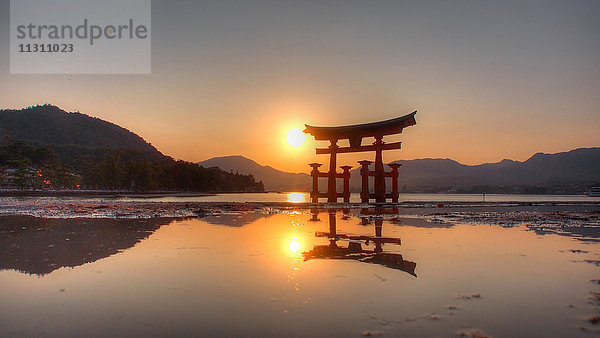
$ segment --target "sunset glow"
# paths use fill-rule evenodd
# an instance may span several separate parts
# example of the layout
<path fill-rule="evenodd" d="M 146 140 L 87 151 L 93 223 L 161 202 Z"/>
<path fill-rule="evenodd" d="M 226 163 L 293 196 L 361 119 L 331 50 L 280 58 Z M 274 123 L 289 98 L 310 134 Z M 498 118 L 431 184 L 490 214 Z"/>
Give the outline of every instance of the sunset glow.
<path fill-rule="evenodd" d="M 293 147 L 299 147 L 303 145 L 305 140 L 305 135 L 301 130 L 297 128 L 293 128 L 288 132 L 287 137 L 287 143 Z"/>
<path fill-rule="evenodd" d="M 77 111 L 114 123 L 138 134 L 164 154 L 180 160 L 195 162 L 235 153 L 281 171 L 308 173 L 307 163 L 327 161 L 327 157 L 315 155 L 315 139 L 310 135 L 302 142 L 303 125 L 336 126 L 375 122 L 392 118 L 419 109 L 419 125 L 385 142 L 402 142 L 402 150 L 387 152 L 384 161 L 430 158 L 450 158 L 468 166 L 507 159 L 524 161 L 537 152 L 551 153 L 596 146 L 600 143 L 598 101 L 597 33 L 598 2 L 546 2 L 536 10 L 523 10 L 521 3 L 474 3 L 383 2 L 378 6 L 360 1 L 345 5 L 344 16 L 332 2 L 288 3 L 272 2 L 242 3 L 231 17 L 229 6 L 220 2 L 205 4 L 191 1 L 171 5 L 167 2 L 153 2 L 152 15 L 158 34 L 152 40 L 152 73 L 143 77 L 135 75 L 105 76 L 11 76 L 7 70 L 0 77 L 0 96 L 4 108 L 18 109 L 47 102 L 69 112 Z M 340 156 L 338 166 L 374 159 L 359 153 Z M 0 2 L 1 13 L 10 13 L 9 1 Z M 9 35 L 5 33 L 3 50 L 9 50 Z M 9 67 L 9 55 L 5 53 L 3 64 Z M 9 15 L 0 20 L 9 28 Z M 229 31 L 225 40 L 219 32 Z"/>

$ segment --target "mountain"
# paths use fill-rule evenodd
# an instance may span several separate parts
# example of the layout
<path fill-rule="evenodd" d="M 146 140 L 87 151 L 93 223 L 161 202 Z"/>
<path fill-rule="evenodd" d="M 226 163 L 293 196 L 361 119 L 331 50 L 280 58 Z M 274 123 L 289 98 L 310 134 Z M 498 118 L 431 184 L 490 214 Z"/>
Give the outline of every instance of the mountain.
<path fill-rule="evenodd" d="M 587 186 L 600 184 L 600 148 L 582 148 L 566 152 L 552 154 L 538 153 L 527 160 L 522 162 L 505 159 L 497 163 L 489 163 L 478 165 L 465 165 L 451 159 L 421 159 L 392 161 L 403 165 L 400 169 L 400 185 L 406 192 L 429 192 L 452 191 L 475 192 L 481 190 L 489 192 L 557 192 L 564 191 L 565 187 L 572 186 L 568 192 L 583 192 Z M 251 160 L 240 156 L 229 156 L 210 159 L 199 163 L 206 167 L 215 166 L 227 171 L 251 174 L 258 180 L 263 180 L 266 189 L 284 191 L 296 190 L 309 191 L 312 183 L 309 174 L 295 174 L 283 172 L 267 166 L 262 166 Z M 351 191 L 360 192 L 361 183 L 360 170 L 358 166 L 351 171 Z M 563 187 L 552 190 L 531 189 L 526 186 Z M 324 181 L 320 186 L 325 189 Z"/>
<path fill-rule="evenodd" d="M 227 156 L 223 157 L 216 157 L 197 163 L 206 168 L 216 167 L 227 172 L 238 172 L 241 174 L 251 174 L 254 178 L 263 182 L 266 191 L 307 191 L 311 189 L 311 179 L 310 175 L 302 173 L 289 173 L 278 170 L 268 166 L 263 166 L 254 161 L 241 156 Z"/>
<path fill-rule="evenodd" d="M 250 175 L 242 175 L 225 172 L 217 168 L 204 168 L 193 163 L 174 159 L 164 155 L 144 139 L 132 132 L 115 124 L 80 113 L 69 113 L 55 106 L 45 105 L 16 110 L 0 110 L 0 172 L 7 170 L 6 175 L 0 175 L 0 188 L 25 190 L 48 189 L 120 190 L 145 192 L 150 191 L 263 191 L 263 185 Z"/>
<path fill-rule="evenodd" d="M 18 110 L 0 110 L 0 136 L 23 141 L 33 145 L 49 145 L 61 160 L 68 163 L 75 162 L 83 156 L 92 156 L 107 148 L 119 149 L 137 158 L 150 159 L 157 159 L 166 158 L 156 148 L 134 133 L 124 128 L 110 122 L 76 112 L 69 113 L 53 105 L 41 105 Z"/>
<path fill-rule="evenodd" d="M 600 148 L 583 148 L 554 154 L 537 153 L 527 160 L 522 162 L 505 159 L 497 163 L 488 163 L 474 166 L 464 165 L 449 159 L 422 159 L 402 161 L 393 161 L 403 165 L 400 169 L 400 183 L 409 187 L 415 188 L 438 187 L 471 187 L 482 185 L 502 186 L 531 185 L 543 186 L 577 184 L 592 184 L 600 181 Z M 355 171 L 355 176 L 359 176 L 359 172 Z M 355 180 L 357 187 L 361 184 Z"/>

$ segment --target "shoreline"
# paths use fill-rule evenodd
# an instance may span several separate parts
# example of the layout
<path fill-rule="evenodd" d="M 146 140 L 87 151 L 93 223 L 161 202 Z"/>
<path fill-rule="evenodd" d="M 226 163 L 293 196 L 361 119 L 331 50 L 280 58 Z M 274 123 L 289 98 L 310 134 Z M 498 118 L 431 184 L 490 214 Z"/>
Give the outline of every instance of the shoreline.
<path fill-rule="evenodd" d="M 324 213 L 340 212 L 345 215 L 366 218 L 401 219 L 421 219 L 431 224 L 448 224 L 469 223 L 496 224 L 506 226 L 524 225 L 538 227 L 586 227 L 595 228 L 600 227 L 600 202 L 438 202 L 403 202 L 395 204 L 327 203 L 254 202 L 170 202 L 148 201 L 114 201 L 108 200 L 88 201 L 33 200 L 5 200 L 0 205 L 0 216 L 26 216 L 45 219 L 78 219 L 93 218 L 118 219 L 198 218 L 231 214 L 261 214 L 267 216 L 271 214 L 297 212 L 316 215 Z"/>
<path fill-rule="evenodd" d="M 197 197 L 232 194 L 277 194 L 300 193 L 309 194 L 311 191 L 209 191 L 205 192 L 187 191 L 158 191 L 140 192 L 121 190 L 28 190 L 0 189 L 0 197 L 41 197 L 64 196 L 79 196 L 83 197 L 92 196 L 105 196 L 126 197 L 149 198 L 162 196 L 167 197 Z M 583 197 L 588 195 L 581 193 L 577 194 L 539 193 L 535 194 L 521 193 L 491 193 L 455 192 L 450 193 L 442 192 L 400 192 L 401 195 L 449 195 L 464 196 L 496 196 L 504 195 L 525 196 L 542 196 L 546 197 L 557 196 L 564 196 Z M 352 194 L 358 194 L 358 191 L 353 191 Z"/>
<path fill-rule="evenodd" d="M 141 193 L 142 192 L 132 192 L 116 190 L 40 190 L 36 191 L 28 190 L 2 190 L 0 193 L 0 197 L 83 197 L 87 197 L 108 196 L 117 198 L 120 197 L 148 198 L 159 197 L 198 197 L 211 196 L 222 193 L 220 192 L 179 192 L 161 191 Z"/>

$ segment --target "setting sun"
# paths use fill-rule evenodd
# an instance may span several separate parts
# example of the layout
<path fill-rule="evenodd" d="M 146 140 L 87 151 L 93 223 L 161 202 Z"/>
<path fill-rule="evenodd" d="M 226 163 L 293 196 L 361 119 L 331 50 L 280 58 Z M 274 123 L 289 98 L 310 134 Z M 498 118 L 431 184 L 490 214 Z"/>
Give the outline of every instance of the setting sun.
<path fill-rule="evenodd" d="M 299 147 L 304 144 L 305 139 L 305 135 L 301 130 L 297 128 L 293 128 L 288 132 L 287 136 L 287 140 L 288 144 L 294 147 Z"/>

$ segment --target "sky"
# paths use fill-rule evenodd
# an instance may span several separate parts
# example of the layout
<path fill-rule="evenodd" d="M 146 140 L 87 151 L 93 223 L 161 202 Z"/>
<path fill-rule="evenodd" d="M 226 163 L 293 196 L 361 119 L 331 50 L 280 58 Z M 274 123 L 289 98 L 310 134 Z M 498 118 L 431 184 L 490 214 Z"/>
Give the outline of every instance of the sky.
<path fill-rule="evenodd" d="M 314 155 L 315 142 L 309 135 L 304 145 L 296 149 L 286 143 L 286 133 L 292 128 L 303 128 L 304 124 L 330 126 L 372 122 L 401 116 L 417 110 L 417 125 L 405 129 L 401 135 L 386 137 L 387 142 L 402 141 L 404 149 L 384 152 L 384 161 L 420 158 L 450 158 L 465 164 L 495 163 L 505 158 L 524 161 L 536 152 L 552 153 L 600 145 L 600 35 L 600 1 L 186 1 L 152 1 L 152 72 L 148 75 L 11 75 L 9 57 L 9 0 L 0 0 L 0 108 L 18 108 L 48 103 L 113 122 L 138 134 L 170 157 L 196 162 L 217 156 L 241 155 L 284 171 L 309 172 L 309 162 L 328 163 L 328 155 Z M 358 160 L 374 158 L 372 153 L 338 155 L 338 163 L 356 166 Z"/>

